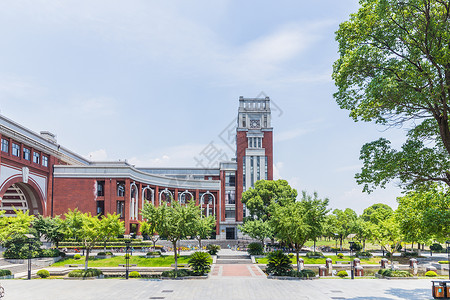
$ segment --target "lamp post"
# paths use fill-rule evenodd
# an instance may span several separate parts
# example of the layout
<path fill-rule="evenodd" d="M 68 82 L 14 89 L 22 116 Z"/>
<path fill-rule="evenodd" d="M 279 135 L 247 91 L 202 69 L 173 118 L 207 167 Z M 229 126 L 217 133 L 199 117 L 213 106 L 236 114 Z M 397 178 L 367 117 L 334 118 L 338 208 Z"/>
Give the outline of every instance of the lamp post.
<path fill-rule="evenodd" d="M 129 279 L 129 261 L 130 257 L 128 253 L 128 252 L 130 248 L 130 244 L 131 242 L 130 237 L 132 236 L 128 235 L 124 235 L 126 247 L 126 252 L 125 257 L 126 263 L 125 268 L 126 266 L 126 279 Z"/>
<path fill-rule="evenodd" d="M 24 234 L 25 237 L 28 238 L 29 249 L 28 254 L 28 280 L 31 280 L 31 266 L 32 248 L 32 244 L 34 236 L 35 235 L 29 234 Z"/>
<path fill-rule="evenodd" d="M 351 279 L 354 279 L 354 262 L 352 259 L 351 264 Z M 350 246 L 350 256 L 352 256 L 352 251 L 354 246 L 354 242 L 352 241 L 349 242 Z"/>
<path fill-rule="evenodd" d="M 446 248 L 448 257 L 449 271 L 449 281 L 450 279 L 450 241 L 446 241 Z"/>

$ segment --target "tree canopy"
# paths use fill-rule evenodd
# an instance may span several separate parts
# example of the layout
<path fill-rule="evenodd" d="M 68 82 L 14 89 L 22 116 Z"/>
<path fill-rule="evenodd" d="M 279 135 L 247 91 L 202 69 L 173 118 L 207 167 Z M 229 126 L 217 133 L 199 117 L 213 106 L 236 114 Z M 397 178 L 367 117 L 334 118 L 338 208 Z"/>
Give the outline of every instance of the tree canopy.
<path fill-rule="evenodd" d="M 338 88 L 334 96 L 341 108 L 349 110 L 353 120 L 371 121 L 388 126 L 404 126 L 408 128 L 407 140 L 400 150 L 393 149 L 387 139 L 380 139 L 364 145 L 361 151 L 363 166 L 361 173 L 356 175 L 358 183 L 363 184 L 365 191 L 370 192 L 376 187 L 383 187 L 394 178 L 398 179 L 405 188 L 410 189 L 436 182 L 450 184 L 450 130 L 449 126 L 450 74 L 450 1 L 444 0 L 360 0 L 361 8 L 346 21 L 342 23 L 336 33 L 340 56 L 334 65 L 333 78 Z"/>

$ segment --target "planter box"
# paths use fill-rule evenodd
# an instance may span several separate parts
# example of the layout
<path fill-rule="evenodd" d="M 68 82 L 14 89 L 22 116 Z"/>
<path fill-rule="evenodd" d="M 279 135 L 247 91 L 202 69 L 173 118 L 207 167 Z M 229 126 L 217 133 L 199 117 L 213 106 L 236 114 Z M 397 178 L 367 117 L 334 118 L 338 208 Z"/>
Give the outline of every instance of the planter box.
<path fill-rule="evenodd" d="M 0 279 L 14 279 L 14 274 L 10 275 L 4 276 L 0 276 Z"/>
<path fill-rule="evenodd" d="M 317 277 L 299 277 L 281 276 L 276 276 L 271 275 L 267 276 L 268 279 L 281 280 L 314 280 L 319 278 Z"/>
<path fill-rule="evenodd" d="M 376 273 L 375 276 L 375 277 L 379 279 L 396 280 L 415 280 L 419 278 L 417 277 L 391 277 L 383 276 L 380 274 Z"/>
<path fill-rule="evenodd" d="M 89 280 L 100 279 L 104 279 L 104 275 L 99 275 L 101 276 L 91 277 L 65 277 L 62 279 L 69 280 Z"/>
<path fill-rule="evenodd" d="M 161 277 L 162 280 L 197 280 L 208 279 L 208 276 L 204 275 L 205 276 L 187 276 L 174 278 L 166 277 Z"/>

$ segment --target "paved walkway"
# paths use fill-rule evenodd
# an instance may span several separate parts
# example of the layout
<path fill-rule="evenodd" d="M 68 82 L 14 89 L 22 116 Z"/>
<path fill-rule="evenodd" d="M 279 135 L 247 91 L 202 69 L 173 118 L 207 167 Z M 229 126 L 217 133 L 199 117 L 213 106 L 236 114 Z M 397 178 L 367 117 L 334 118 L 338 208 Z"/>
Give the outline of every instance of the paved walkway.
<path fill-rule="evenodd" d="M 244 264 L 215 264 L 212 268 L 210 275 L 211 278 L 224 277 L 248 277 L 265 278 L 266 276 L 264 272 L 256 265 Z"/>
<path fill-rule="evenodd" d="M 89 280 L 2 280 L 1 284 L 5 287 L 6 294 L 3 300 L 100 300 L 133 299 L 200 300 L 206 299 L 223 300 L 254 300 L 295 299 L 324 300 L 344 299 L 361 300 L 414 300 L 431 299 L 431 280 L 404 280 L 360 279 L 355 280 L 345 279 L 328 279 L 293 281 L 272 280 L 264 278 L 248 277 L 220 277 L 203 280 L 172 280 L 158 281 L 111 279 Z"/>

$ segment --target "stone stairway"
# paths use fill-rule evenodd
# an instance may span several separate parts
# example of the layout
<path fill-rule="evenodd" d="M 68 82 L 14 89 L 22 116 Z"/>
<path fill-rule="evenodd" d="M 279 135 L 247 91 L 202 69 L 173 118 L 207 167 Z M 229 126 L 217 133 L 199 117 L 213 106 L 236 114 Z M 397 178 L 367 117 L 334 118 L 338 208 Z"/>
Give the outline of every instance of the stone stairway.
<path fill-rule="evenodd" d="M 219 254 L 218 256 L 217 254 L 216 264 L 252 264 L 252 261 L 249 255 L 229 255 Z"/>
<path fill-rule="evenodd" d="M 20 273 L 27 272 L 28 268 L 27 264 L 13 264 L 7 261 L 3 258 L 0 258 L 0 269 L 7 269 L 11 271 L 14 274 Z"/>

